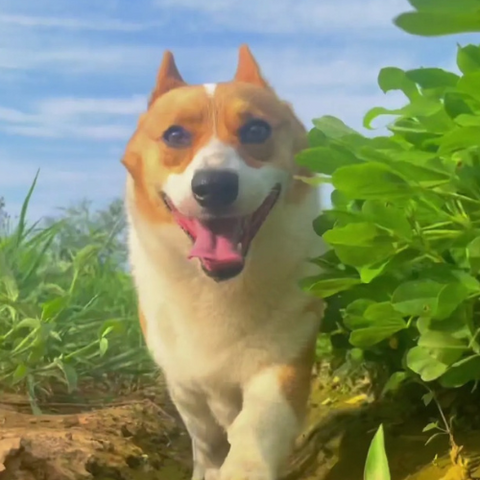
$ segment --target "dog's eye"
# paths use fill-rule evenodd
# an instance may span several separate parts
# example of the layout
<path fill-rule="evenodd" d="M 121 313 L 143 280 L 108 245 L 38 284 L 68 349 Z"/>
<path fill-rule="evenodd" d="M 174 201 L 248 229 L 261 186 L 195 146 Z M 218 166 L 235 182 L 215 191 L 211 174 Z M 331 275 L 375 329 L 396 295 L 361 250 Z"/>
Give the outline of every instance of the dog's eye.
<path fill-rule="evenodd" d="M 162 136 L 163 141 L 169 146 L 174 148 L 178 148 L 187 147 L 191 145 L 192 138 L 190 133 L 182 127 L 177 125 L 173 125 L 164 132 Z"/>
<path fill-rule="evenodd" d="M 266 141 L 270 136 L 272 131 L 271 127 L 268 123 L 264 121 L 259 119 L 255 119 L 250 121 L 240 128 L 238 133 L 241 143 L 246 144 L 260 144 Z"/>

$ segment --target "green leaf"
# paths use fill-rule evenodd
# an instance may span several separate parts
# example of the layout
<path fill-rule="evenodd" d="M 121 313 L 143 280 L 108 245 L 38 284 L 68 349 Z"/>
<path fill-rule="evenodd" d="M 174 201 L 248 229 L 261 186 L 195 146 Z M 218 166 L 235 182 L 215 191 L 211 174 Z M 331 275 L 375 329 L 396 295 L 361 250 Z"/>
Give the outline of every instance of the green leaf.
<path fill-rule="evenodd" d="M 302 151 L 296 156 L 296 160 L 299 165 L 306 167 L 312 171 L 317 173 L 321 173 L 327 175 L 331 175 L 340 167 L 353 164 L 362 163 L 362 160 L 359 159 L 349 151 L 336 146 L 332 146 L 328 147 L 320 147 L 310 148 Z"/>
<path fill-rule="evenodd" d="M 397 391 L 403 383 L 407 381 L 409 377 L 408 373 L 404 371 L 399 371 L 393 373 L 388 380 L 382 390 L 381 396 L 385 396 L 387 393 L 391 392 L 393 393 Z"/>
<path fill-rule="evenodd" d="M 386 261 L 396 253 L 396 249 L 390 240 L 384 237 L 380 240 L 379 236 L 379 240 L 370 246 L 359 246 L 343 245 L 337 244 L 334 248 L 337 256 L 343 264 L 358 268 L 364 269 L 366 267 L 370 270 L 376 270 L 374 266 Z M 367 280 L 373 273 L 364 271 L 364 276 Z"/>
<path fill-rule="evenodd" d="M 434 422 L 427 424 L 422 430 L 422 432 L 427 432 L 432 430 L 440 428 L 439 427 L 438 422 Z"/>
<path fill-rule="evenodd" d="M 443 136 L 438 142 L 439 146 L 440 146 L 439 153 L 444 154 L 450 153 L 461 148 L 467 148 L 477 146 L 480 133 L 480 126 L 472 126 L 470 127 L 459 127 L 452 130 Z"/>
<path fill-rule="evenodd" d="M 323 236 L 325 241 L 332 245 L 368 246 L 374 245 L 374 240 L 380 233 L 375 224 L 366 222 L 360 222 L 358 223 L 352 223 L 342 227 L 336 227 L 326 232 Z"/>
<path fill-rule="evenodd" d="M 383 425 L 380 425 L 371 443 L 368 451 L 364 474 L 364 480 L 390 480 L 391 478 L 385 447 Z"/>
<path fill-rule="evenodd" d="M 455 123 L 463 127 L 480 127 L 480 116 L 473 115 L 469 114 L 459 114 L 455 119 Z"/>
<path fill-rule="evenodd" d="M 460 359 L 461 357 L 468 349 L 467 345 L 463 342 L 447 332 L 435 331 L 430 330 L 430 331 L 423 332 L 418 341 L 418 346 L 427 349 L 431 356 L 443 364 L 447 365 L 451 365 Z"/>
<path fill-rule="evenodd" d="M 480 72 L 471 72 L 473 73 L 466 74 L 460 79 L 457 86 L 457 90 L 462 93 L 464 93 L 470 96 L 476 100 L 480 102 L 480 94 L 478 90 L 480 87 Z"/>
<path fill-rule="evenodd" d="M 71 393 L 77 389 L 78 383 L 78 377 L 75 368 L 71 365 L 60 360 L 57 360 L 57 363 L 61 369 L 64 375 L 69 393 Z"/>
<path fill-rule="evenodd" d="M 460 13 L 480 13 L 480 0 L 456 0 L 454 3 L 450 0 L 408 0 L 411 5 L 417 10 L 427 12 Z"/>
<path fill-rule="evenodd" d="M 467 299 L 469 295 L 469 291 L 467 287 L 461 283 L 450 283 L 443 287 L 438 296 L 436 310 L 432 313 L 432 317 L 439 320 L 443 320 L 448 318 L 463 301 Z"/>
<path fill-rule="evenodd" d="M 18 364 L 13 373 L 12 385 L 15 385 L 19 383 L 25 379 L 29 372 L 29 369 L 26 364 L 22 363 L 19 363 L 21 364 Z"/>
<path fill-rule="evenodd" d="M 430 353 L 428 349 L 418 346 L 416 346 L 409 350 L 406 357 L 407 366 L 414 372 L 420 375 L 421 379 L 426 382 L 429 382 L 437 379 L 447 371 L 449 365 L 446 365 L 434 358 Z"/>
<path fill-rule="evenodd" d="M 394 90 L 401 90 L 408 98 L 412 99 L 419 96 L 419 92 L 415 82 L 410 79 L 404 70 L 396 67 L 386 67 L 381 69 L 378 78 L 378 84 L 384 93 Z"/>
<path fill-rule="evenodd" d="M 406 328 L 406 324 L 402 317 L 395 311 L 389 302 L 378 303 L 370 304 L 365 310 L 362 317 L 355 316 L 344 322 L 350 326 L 353 330 L 350 336 L 350 343 L 355 346 L 361 348 L 368 348 L 390 337 L 396 333 Z"/>
<path fill-rule="evenodd" d="M 475 45 L 468 45 L 464 47 L 458 47 L 457 56 L 457 65 L 462 73 L 466 74 L 480 71 L 480 47 Z"/>
<path fill-rule="evenodd" d="M 57 297 L 50 300 L 42 304 L 42 318 L 43 320 L 55 318 L 68 304 L 70 300 L 70 296 L 65 296 L 61 297 Z"/>
<path fill-rule="evenodd" d="M 420 69 L 415 69 L 405 72 L 406 77 L 424 89 L 430 89 L 442 87 L 455 87 L 460 77 L 457 75 L 439 68 L 418 68 Z"/>
<path fill-rule="evenodd" d="M 332 182 L 335 188 L 343 192 L 347 195 L 353 198 L 364 199 L 372 199 L 391 200 L 408 197 L 413 194 L 413 190 L 405 180 L 385 166 L 377 163 L 366 163 L 364 164 L 342 167 L 335 171 L 332 177 Z"/>
<path fill-rule="evenodd" d="M 472 272 L 476 274 L 480 273 L 480 236 L 478 236 L 469 243 L 466 250 L 467 252 L 467 256 Z"/>
<path fill-rule="evenodd" d="M 395 309 L 402 314 L 415 316 L 430 315 L 436 311 L 439 295 L 444 285 L 428 279 L 417 280 L 406 282 L 398 287 L 393 294 L 392 300 L 392 304 Z"/>
<path fill-rule="evenodd" d="M 360 136 L 356 131 L 349 127 L 343 122 L 339 119 L 332 116 L 327 115 L 316 119 L 312 121 L 316 129 L 320 130 L 328 138 L 336 139 L 344 137 L 344 136 L 354 134 Z"/>
<path fill-rule="evenodd" d="M 102 356 L 103 357 L 106 353 L 108 349 L 109 343 L 108 339 L 106 337 L 102 337 L 99 342 L 99 346 L 100 356 Z"/>
<path fill-rule="evenodd" d="M 300 281 L 300 287 L 305 291 L 313 294 L 322 298 L 326 298 L 336 294 L 336 293 L 347 290 L 356 285 L 361 283 L 359 278 L 338 275 L 326 274 L 305 278 Z"/>
<path fill-rule="evenodd" d="M 394 19 L 395 25 L 408 33 L 417 35 L 428 36 L 435 36 L 451 34 L 475 32 L 480 31 L 480 16 L 467 13 L 433 12 L 426 12 L 421 11 L 417 12 L 408 12 L 401 14 Z"/>
<path fill-rule="evenodd" d="M 480 380 L 480 355 L 473 355 L 459 361 L 450 367 L 447 372 L 443 374 L 439 381 L 441 385 L 447 388 L 458 388 L 473 380 Z"/>
<path fill-rule="evenodd" d="M 400 208 L 389 202 L 377 200 L 366 200 L 362 207 L 362 212 L 367 219 L 375 224 L 388 230 L 402 238 L 408 239 L 412 239 L 412 228 L 407 218 L 405 210 Z"/>

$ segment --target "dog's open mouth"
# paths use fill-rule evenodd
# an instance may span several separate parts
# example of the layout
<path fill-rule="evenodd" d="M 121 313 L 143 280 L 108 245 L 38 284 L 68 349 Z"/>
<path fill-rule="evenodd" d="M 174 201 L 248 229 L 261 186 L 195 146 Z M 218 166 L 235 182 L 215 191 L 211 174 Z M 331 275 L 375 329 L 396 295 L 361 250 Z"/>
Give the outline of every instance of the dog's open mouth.
<path fill-rule="evenodd" d="M 243 270 L 245 259 L 252 241 L 278 199 L 281 188 L 278 184 L 272 190 L 258 209 L 250 215 L 239 217 L 222 217 L 203 219 L 188 217 L 181 214 L 167 197 L 163 195 L 164 202 L 172 213 L 177 223 L 192 240 L 193 245 L 188 258 L 199 258 L 203 269 L 206 274 L 218 280 L 225 280 L 236 276 Z"/>

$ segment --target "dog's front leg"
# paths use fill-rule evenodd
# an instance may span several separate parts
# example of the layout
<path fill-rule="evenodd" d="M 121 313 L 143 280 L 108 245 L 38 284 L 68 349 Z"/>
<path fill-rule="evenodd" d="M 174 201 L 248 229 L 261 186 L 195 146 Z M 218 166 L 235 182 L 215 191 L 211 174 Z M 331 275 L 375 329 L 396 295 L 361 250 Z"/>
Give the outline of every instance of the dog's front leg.
<path fill-rule="evenodd" d="M 231 446 L 230 451 L 220 471 L 220 480 L 277 480 L 280 470 L 284 467 L 293 446 L 296 437 L 300 431 L 309 391 L 311 368 L 310 363 L 299 365 L 287 365 L 270 367 L 257 374 L 244 388 L 243 403 L 242 410 L 228 430 L 228 439 Z"/>
<path fill-rule="evenodd" d="M 192 480 L 217 480 L 218 476 L 218 471 L 224 460 L 228 452 L 229 446 L 225 432 L 218 424 L 213 416 L 204 396 L 194 390 L 182 386 L 169 384 L 169 389 L 170 395 L 182 419 L 191 438 L 192 444 L 193 466 Z"/>

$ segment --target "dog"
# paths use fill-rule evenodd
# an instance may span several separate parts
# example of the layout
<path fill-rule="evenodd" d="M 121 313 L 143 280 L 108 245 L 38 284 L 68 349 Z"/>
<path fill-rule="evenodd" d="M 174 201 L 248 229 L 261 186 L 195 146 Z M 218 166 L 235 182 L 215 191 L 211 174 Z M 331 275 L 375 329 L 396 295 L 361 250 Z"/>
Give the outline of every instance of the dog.
<path fill-rule="evenodd" d="M 191 437 L 193 456 L 193 480 L 276 480 L 286 466 L 305 416 L 315 353 L 315 345 L 323 310 L 323 301 L 303 293 L 297 282 L 317 269 L 308 259 L 323 248 L 311 225 L 320 210 L 319 192 L 297 177 L 313 175 L 298 166 L 293 157 L 307 146 L 307 132 L 290 105 L 280 99 L 264 78 L 247 44 L 239 47 L 238 66 L 233 81 L 215 84 L 189 85 L 182 79 L 170 50 L 165 52 L 146 111 L 140 115 L 136 130 L 127 145 L 122 161 L 127 170 L 126 195 L 129 259 L 138 300 L 140 322 L 149 351 L 164 374 L 169 393 Z"/>

